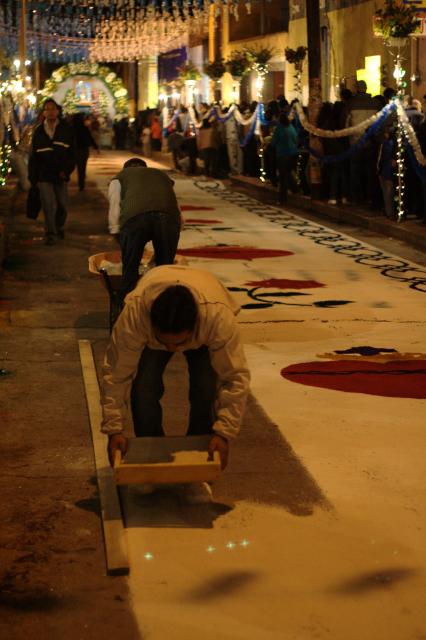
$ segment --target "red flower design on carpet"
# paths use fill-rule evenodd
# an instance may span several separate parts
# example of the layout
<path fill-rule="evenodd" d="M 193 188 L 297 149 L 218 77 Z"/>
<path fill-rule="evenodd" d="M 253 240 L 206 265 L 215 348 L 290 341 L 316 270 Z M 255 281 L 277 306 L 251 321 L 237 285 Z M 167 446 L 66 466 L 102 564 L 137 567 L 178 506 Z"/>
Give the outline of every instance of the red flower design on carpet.
<path fill-rule="evenodd" d="M 210 245 L 212 246 L 194 247 L 186 249 L 178 249 L 177 253 L 184 256 L 206 258 L 244 260 L 249 261 L 260 258 L 282 257 L 294 254 L 289 251 L 270 249 L 262 249 L 251 247 L 246 247 L 226 245 Z"/>
<path fill-rule="evenodd" d="M 347 392 L 358 393 L 388 397 L 422 399 L 426 399 L 426 359 L 411 360 L 395 359 L 385 362 L 360 360 L 337 360 L 318 362 L 308 362 L 291 365 L 281 370 L 281 375 L 287 379 L 305 385 Z"/>

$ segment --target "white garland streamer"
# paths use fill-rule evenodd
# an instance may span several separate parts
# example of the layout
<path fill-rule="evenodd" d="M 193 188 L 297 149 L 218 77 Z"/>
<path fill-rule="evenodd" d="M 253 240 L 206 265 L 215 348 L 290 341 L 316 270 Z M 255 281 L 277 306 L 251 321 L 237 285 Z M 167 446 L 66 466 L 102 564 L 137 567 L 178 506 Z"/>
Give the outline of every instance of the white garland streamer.
<path fill-rule="evenodd" d="M 369 118 L 355 126 L 339 130 L 327 130 L 318 128 L 308 122 L 300 103 L 296 102 L 294 105 L 303 128 L 307 130 L 310 133 L 322 138 L 337 138 L 350 136 L 356 134 L 362 133 L 368 129 L 375 121 L 381 117 L 386 107 Z"/>
<path fill-rule="evenodd" d="M 215 107 L 217 114 L 220 118 L 225 117 L 231 112 L 238 124 L 243 125 L 251 125 L 254 118 L 257 118 L 257 110 L 248 118 L 244 118 L 238 109 L 237 105 L 232 105 L 228 113 L 224 113 L 217 107 Z M 213 106 L 206 114 L 204 114 L 201 120 L 197 120 L 196 115 L 192 106 L 187 108 L 190 114 L 191 122 L 197 129 L 201 128 L 204 120 L 209 118 L 215 115 Z"/>

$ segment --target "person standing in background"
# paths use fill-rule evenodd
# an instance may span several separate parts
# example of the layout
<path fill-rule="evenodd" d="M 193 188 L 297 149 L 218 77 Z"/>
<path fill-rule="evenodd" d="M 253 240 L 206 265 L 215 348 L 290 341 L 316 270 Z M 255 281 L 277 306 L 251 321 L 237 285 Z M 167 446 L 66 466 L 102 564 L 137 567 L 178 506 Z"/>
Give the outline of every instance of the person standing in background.
<path fill-rule="evenodd" d="M 272 147 L 274 147 L 276 152 L 279 177 L 279 187 L 278 204 L 284 204 L 287 200 L 287 194 L 289 183 L 293 192 L 297 192 L 297 185 L 292 175 L 292 170 L 295 170 L 298 151 L 298 138 L 296 130 L 290 122 L 286 113 L 281 113 L 278 125 L 274 131 L 271 142 Z"/>
<path fill-rule="evenodd" d="M 89 156 L 90 147 L 93 147 L 99 154 L 99 149 L 98 145 L 94 139 L 90 130 L 90 119 L 82 113 L 78 113 L 73 116 L 72 125 L 75 142 L 75 149 L 78 180 L 79 190 L 83 191 L 85 187 L 86 171 L 87 163 Z"/>

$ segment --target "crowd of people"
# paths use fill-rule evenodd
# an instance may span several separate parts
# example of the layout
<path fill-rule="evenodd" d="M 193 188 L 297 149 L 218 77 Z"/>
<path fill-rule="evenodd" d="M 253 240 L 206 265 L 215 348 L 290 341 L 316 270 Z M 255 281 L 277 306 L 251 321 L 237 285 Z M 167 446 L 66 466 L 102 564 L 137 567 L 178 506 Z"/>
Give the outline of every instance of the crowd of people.
<path fill-rule="evenodd" d="M 225 178 L 232 174 L 266 178 L 277 190 L 278 204 L 285 204 L 289 191 L 326 199 L 330 205 L 353 205 L 380 211 L 390 219 L 401 218 L 401 208 L 398 204 L 398 182 L 397 143 L 398 127 L 396 111 L 392 109 L 371 135 L 363 136 L 362 129 L 346 137 L 317 137 L 315 148 L 311 148 L 312 141 L 292 104 L 282 95 L 265 105 L 260 127 L 255 134 L 250 118 L 255 112 L 258 103 L 241 103 L 238 107 L 240 118 L 226 117 L 230 107 L 220 109 L 220 114 L 205 102 L 190 110 L 181 105 L 177 113 L 172 108 L 166 116 L 164 110 L 149 109 L 140 112 L 135 119 L 121 118 L 111 128 L 111 138 L 116 148 L 140 151 L 141 155 L 148 158 L 160 150 L 172 153 L 175 168 L 190 175 L 202 174 L 215 178 Z M 43 211 L 47 211 L 46 242 L 54 243 L 56 236 L 63 234 L 63 225 L 66 214 L 66 181 L 76 165 L 79 189 L 84 191 L 87 161 L 91 147 L 98 152 L 103 145 L 100 139 L 100 120 L 93 114 L 77 113 L 62 120 L 60 105 L 48 98 L 40 115 L 40 126 L 34 128 L 33 140 L 25 133 L 12 152 L 12 165 L 18 176 L 21 189 L 27 190 L 31 184 L 42 182 L 41 196 Z M 388 87 L 383 95 L 371 96 L 367 91 L 365 82 L 358 80 L 355 93 L 343 88 L 339 101 L 324 103 L 314 124 L 318 129 L 335 131 L 358 126 L 382 110 L 395 96 L 395 91 Z M 404 159 L 403 178 L 405 187 L 402 208 L 405 217 L 414 217 L 426 224 L 426 182 L 415 164 L 412 150 L 407 146 Z M 405 113 L 416 134 L 422 153 L 426 155 L 426 120 L 422 102 L 407 95 L 404 100 Z M 321 183 L 313 188 L 309 179 L 309 156 L 315 151 L 323 157 Z M 65 156 L 65 145 L 69 146 L 66 167 L 57 166 L 58 149 Z M 30 156 L 28 176 L 26 170 L 26 159 Z M 43 183 L 56 185 L 53 189 Z M 54 216 L 59 216 L 55 227 Z"/>
<path fill-rule="evenodd" d="M 163 128 L 162 112 L 154 110 L 141 111 L 135 122 L 131 138 L 141 149 L 143 156 L 150 157 L 155 150 L 165 149 L 172 153 L 175 167 L 191 175 L 201 172 L 210 177 L 223 178 L 233 173 L 259 178 L 262 168 L 267 179 L 277 190 L 278 204 L 286 203 L 288 190 L 308 196 L 311 192 L 309 176 L 309 136 L 294 113 L 293 105 L 282 95 L 265 105 L 265 123 L 261 127 L 262 137 L 255 135 L 246 140 L 250 125 L 239 124 L 233 117 L 222 123 L 211 111 L 211 105 L 202 102 L 194 111 L 199 126 L 194 127 L 187 107 L 180 107 L 178 116 L 169 127 Z M 320 154 L 327 158 L 322 163 L 321 190 L 314 196 L 327 200 L 330 205 L 351 204 L 380 211 L 393 220 L 397 215 L 396 195 L 397 171 L 397 119 L 393 111 L 381 127 L 360 146 L 361 133 L 339 138 L 320 138 Z M 340 100 L 323 104 L 315 125 L 320 129 L 339 130 L 358 125 L 380 111 L 395 97 L 395 89 L 387 88 L 382 95 L 370 96 L 364 81 L 358 81 L 354 93 L 347 89 L 341 91 Z M 405 215 L 426 221 L 426 184 L 416 173 L 407 148 L 404 172 L 404 207 Z M 426 122 L 422 102 L 407 95 L 404 100 L 405 112 L 418 138 L 422 152 L 426 154 Z M 246 120 L 255 112 L 257 102 L 239 104 L 239 111 Z M 262 146 L 263 164 L 261 168 L 260 146 Z M 221 110 L 223 116 L 228 112 L 226 108 Z"/>

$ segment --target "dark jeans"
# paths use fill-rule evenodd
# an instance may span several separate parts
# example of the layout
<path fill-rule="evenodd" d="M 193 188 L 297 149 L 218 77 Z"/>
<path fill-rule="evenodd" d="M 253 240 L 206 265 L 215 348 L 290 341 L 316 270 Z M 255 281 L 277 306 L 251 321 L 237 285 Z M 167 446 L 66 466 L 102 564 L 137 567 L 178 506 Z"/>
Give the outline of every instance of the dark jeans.
<path fill-rule="evenodd" d="M 217 177 L 217 169 L 218 151 L 215 147 L 211 147 L 200 150 L 200 155 L 204 163 L 204 172 L 206 176 L 211 177 Z"/>
<path fill-rule="evenodd" d="M 37 186 L 39 187 L 41 202 L 45 220 L 45 231 L 46 237 L 54 237 L 59 234 L 63 233 L 63 230 L 67 215 L 67 183 L 63 182 L 39 182 Z"/>
<path fill-rule="evenodd" d="M 152 240 L 155 256 L 155 261 L 157 266 L 168 264 L 173 264 L 180 234 L 180 215 L 154 211 L 140 214 L 128 220 L 120 231 L 120 243 L 122 255 L 123 274 L 119 293 L 121 300 L 135 287 L 139 278 L 138 270 L 145 246 L 148 242 Z"/>
<path fill-rule="evenodd" d="M 135 437 L 158 437 L 164 435 L 162 424 L 162 409 L 160 401 L 164 393 L 163 374 L 166 366 L 173 355 L 173 352 L 152 349 L 145 347 L 140 359 L 136 376 L 133 382 L 131 393 L 131 404 L 134 427 Z M 184 352 L 188 365 L 189 377 L 189 393 L 190 409 L 188 435 L 198 435 L 211 433 L 215 418 L 214 407 L 216 392 L 217 375 L 211 365 L 208 349 L 205 345 L 197 349 Z"/>
<path fill-rule="evenodd" d="M 367 201 L 371 201 L 376 171 L 374 159 L 374 148 L 368 146 L 358 150 L 350 157 L 350 181 L 351 199 L 356 203 L 361 203 Z"/>
<path fill-rule="evenodd" d="M 287 200 L 287 194 L 289 185 L 293 192 L 297 192 L 297 185 L 293 177 L 291 171 L 295 168 L 297 160 L 297 156 L 279 156 L 277 161 L 279 176 L 279 202 L 284 204 Z"/>
<path fill-rule="evenodd" d="M 329 170 L 329 176 L 330 186 L 329 197 L 336 200 L 340 197 L 348 197 L 349 193 L 347 175 L 346 168 L 343 162 L 337 162 L 335 163 L 330 163 Z"/>
<path fill-rule="evenodd" d="M 76 163 L 77 169 L 79 190 L 83 190 L 85 186 L 86 171 L 87 163 L 89 155 L 89 147 L 81 147 L 76 149 Z"/>

